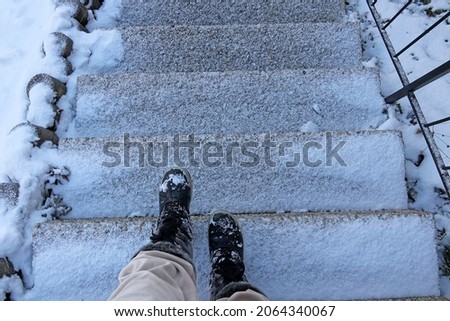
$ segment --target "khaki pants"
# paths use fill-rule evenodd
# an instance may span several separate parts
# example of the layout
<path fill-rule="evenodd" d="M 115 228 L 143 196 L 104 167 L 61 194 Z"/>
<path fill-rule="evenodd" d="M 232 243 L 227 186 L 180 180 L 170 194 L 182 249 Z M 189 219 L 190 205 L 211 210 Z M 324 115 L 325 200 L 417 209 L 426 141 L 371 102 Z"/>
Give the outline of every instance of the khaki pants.
<path fill-rule="evenodd" d="M 138 254 L 121 272 L 119 276 L 119 286 L 113 293 L 109 299 L 115 301 L 190 301 L 197 300 L 196 277 L 194 268 L 190 263 L 174 255 L 158 251 L 145 251 Z M 243 292 L 236 292 L 228 298 L 220 299 L 228 301 L 262 301 L 267 299 L 264 295 L 252 290 L 247 290 Z"/>

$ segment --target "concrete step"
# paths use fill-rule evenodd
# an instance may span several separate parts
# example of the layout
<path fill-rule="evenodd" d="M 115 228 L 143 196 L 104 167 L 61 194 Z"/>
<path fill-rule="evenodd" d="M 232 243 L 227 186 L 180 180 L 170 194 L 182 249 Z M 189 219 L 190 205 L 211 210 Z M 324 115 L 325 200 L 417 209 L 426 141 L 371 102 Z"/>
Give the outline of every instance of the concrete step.
<path fill-rule="evenodd" d="M 173 1 L 161 0 L 128 0 L 123 2 L 118 22 L 120 26 L 141 25 L 216 25 L 239 24 L 276 23 L 323 22 L 341 22 L 345 13 L 344 1 L 339 0 L 285 1 L 263 1 L 259 0 L 231 1 L 193 1 L 177 0 Z"/>
<path fill-rule="evenodd" d="M 0 183 L 0 208 L 2 204 L 8 206 L 14 206 L 17 204 L 19 196 L 19 188 L 20 188 L 19 184 L 15 183 Z"/>
<path fill-rule="evenodd" d="M 407 208 L 403 146 L 400 133 L 387 131 L 371 131 L 359 133 L 341 132 L 247 134 L 185 135 L 145 137 L 89 138 L 61 138 L 59 152 L 54 154 L 55 162 L 66 165 L 71 172 L 70 182 L 55 187 L 54 192 L 63 196 L 65 202 L 74 209 L 70 215 L 80 218 L 143 215 L 158 215 L 157 191 L 165 168 L 169 165 L 187 166 L 193 176 L 194 184 L 193 212 L 205 214 L 216 208 L 226 208 L 234 212 L 259 212 L 403 209 Z"/>
<path fill-rule="evenodd" d="M 250 281 L 260 288 L 273 300 L 360 300 L 440 296 L 433 215 L 426 213 L 385 211 L 377 212 L 243 215 L 237 216 L 244 233 L 246 272 Z M 117 286 L 117 277 L 120 271 L 140 247 L 147 244 L 155 220 L 148 218 L 122 219 L 56 221 L 40 225 L 36 228 L 33 241 L 34 255 L 33 263 L 34 287 L 28 293 L 28 300 L 105 300 Z M 208 277 L 210 268 L 207 245 L 207 216 L 193 217 L 194 246 L 194 259 L 197 269 L 197 280 L 200 300 L 208 300 Z"/>
<path fill-rule="evenodd" d="M 141 26 L 118 29 L 121 33 L 125 52 L 123 61 L 117 69 L 116 72 L 151 72 L 155 73 L 174 72 L 226 71 L 245 70 L 269 70 L 315 68 L 357 68 L 361 66 L 361 47 L 359 23 L 303 23 L 301 24 L 202 26 L 178 26 L 174 27 L 160 26 Z"/>
<path fill-rule="evenodd" d="M 381 113 L 385 106 L 380 94 L 378 74 L 372 70 L 338 70 L 311 69 L 294 71 L 202 73 L 140 74 L 101 75 L 78 77 L 77 113 L 70 136 L 100 137 L 129 133 L 133 135 L 145 135 L 187 133 L 239 133 L 246 132 L 259 133 L 271 131 L 296 131 L 309 122 L 314 123 L 316 128 L 322 130 L 364 130 L 378 127 L 387 117 Z"/>

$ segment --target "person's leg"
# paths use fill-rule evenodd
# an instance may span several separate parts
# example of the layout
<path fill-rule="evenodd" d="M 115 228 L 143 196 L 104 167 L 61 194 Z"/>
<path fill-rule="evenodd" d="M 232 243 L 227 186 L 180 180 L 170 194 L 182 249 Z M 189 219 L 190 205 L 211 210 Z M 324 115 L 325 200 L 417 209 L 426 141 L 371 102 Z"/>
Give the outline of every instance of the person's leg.
<path fill-rule="evenodd" d="M 212 214 L 208 230 L 209 248 L 211 263 L 210 286 L 211 296 L 211 300 L 250 301 L 268 300 L 266 296 L 257 288 L 249 283 L 245 274 L 244 255 L 244 246 L 242 233 L 239 225 L 236 219 L 230 214 L 224 211 L 217 211 Z"/>
<path fill-rule="evenodd" d="M 177 256 L 161 251 L 142 251 L 122 270 L 119 276 L 119 285 L 108 300 L 115 301 L 189 301 L 197 299 L 197 295 L 195 279 L 195 271 L 192 265 L 187 261 Z"/>
<path fill-rule="evenodd" d="M 197 300 L 197 294 L 195 278 L 195 270 L 192 260 L 192 234 L 189 209 L 192 191 L 192 185 L 190 175 L 186 170 L 178 169 L 171 169 L 164 175 L 159 194 L 160 211 L 155 232 L 151 236 L 152 243 L 140 249 L 138 253 L 121 272 L 119 278 L 119 286 L 110 297 L 110 300 L 125 301 L 135 301 L 146 300 L 150 301 L 163 300 Z"/>

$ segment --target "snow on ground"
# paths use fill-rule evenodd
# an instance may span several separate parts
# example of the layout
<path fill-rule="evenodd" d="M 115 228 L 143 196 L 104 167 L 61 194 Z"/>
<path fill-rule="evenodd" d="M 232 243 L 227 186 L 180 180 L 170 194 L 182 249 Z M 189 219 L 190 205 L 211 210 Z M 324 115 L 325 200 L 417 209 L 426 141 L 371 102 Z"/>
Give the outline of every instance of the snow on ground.
<path fill-rule="evenodd" d="M 0 182 L 18 182 L 21 186 L 19 204 L 14 210 L 0 203 L 0 257 L 8 257 L 23 274 L 25 286 L 30 288 L 33 283 L 31 268 L 31 230 L 34 223 L 50 219 L 55 213 L 55 204 L 42 204 L 43 198 L 41 194 L 46 179 L 51 184 L 64 177 L 63 164 L 49 164 L 47 160 L 55 151 L 53 146 L 46 144 L 40 149 L 33 148 L 34 132 L 28 127 L 22 126 L 8 134 L 16 125 L 30 120 L 46 124 L 51 111 L 45 110 L 48 99 L 45 90 L 39 89 L 34 93 L 33 104 L 28 100 L 26 92 L 27 82 L 37 73 L 46 72 L 67 83 L 68 92 L 57 104 L 64 112 L 57 132 L 62 135 L 73 118 L 76 78 L 79 74 L 100 72 L 116 64 L 123 54 L 118 35 L 115 31 L 102 31 L 93 29 L 111 25 L 119 11 L 120 0 L 107 0 L 100 10 L 90 14 L 89 34 L 78 30 L 68 7 L 57 7 L 56 0 L 29 1 L 17 0 L 3 3 L 0 17 L 0 129 Z M 411 207 L 437 213 L 437 226 L 440 231 L 440 244 L 450 244 L 450 235 L 444 232 L 450 230 L 450 202 L 439 196 L 435 189 L 442 187 L 422 136 L 415 125 L 411 125 L 412 111 L 407 101 L 402 99 L 398 108 L 389 110 L 390 120 L 383 125 L 383 129 L 399 129 L 403 132 L 406 148 L 408 182 L 410 189 Z M 387 95 L 400 88 L 400 83 L 367 8 L 365 0 L 350 0 L 350 8 L 359 13 L 362 21 L 366 66 L 380 66 L 383 95 Z M 402 57 L 402 63 L 412 80 L 449 59 L 450 45 L 449 23 L 442 25 Z M 419 0 L 388 30 L 394 43 L 398 43 L 398 49 L 440 17 L 436 10 L 450 10 L 449 0 L 432 0 L 425 6 Z M 422 103 L 426 117 L 431 121 L 447 116 L 446 112 L 450 98 L 450 74 L 417 94 Z M 53 31 L 62 31 L 75 41 L 74 50 L 69 59 L 75 70 L 71 76 L 65 76 L 58 59 L 43 55 L 42 45 Z M 3 278 L 0 282 L 0 300 L 5 292 L 11 292 L 13 299 L 21 299 L 23 292 L 18 276 L 10 278 Z M 435 127 L 437 141 L 443 149 L 445 162 L 450 163 L 450 152 L 447 147 L 450 134 L 450 124 Z M 383 16 L 392 16 L 402 5 L 402 0 L 378 1 Z M 441 284 L 444 294 L 450 297 L 450 279 L 443 276 Z M 425 157 L 420 166 L 415 166 L 421 154 Z M 110 50 L 111 45 L 115 45 L 115 50 Z M 42 104 L 36 104 L 39 98 Z M 357 14 L 353 13 L 354 20 Z"/>
<path fill-rule="evenodd" d="M 36 179 L 36 173 L 43 170 L 38 163 L 31 165 L 29 159 L 31 152 L 31 146 L 28 142 L 32 139 L 32 133 L 24 129 L 12 136 L 8 136 L 9 131 L 16 125 L 25 121 L 28 102 L 25 89 L 28 82 L 38 71 L 42 57 L 41 47 L 43 38 L 51 32 L 51 26 L 48 19 L 54 10 L 54 4 L 50 1 L 31 2 L 24 0 L 3 3 L 0 13 L 0 36 L 2 40 L 0 46 L 0 146 L 0 182 L 3 183 L 12 180 L 20 182 L 24 190 L 32 191 L 38 189 Z M 29 261 L 26 257 L 30 252 L 26 251 L 26 255 L 20 255 L 19 252 L 24 253 L 21 248 L 30 240 L 25 241 L 24 229 L 28 219 L 19 211 L 2 206 L 0 210 L 1 225 L 0 230 L 0 257 L 9 257 L 19 269 L 24 268 L 25 274 L 29 274 Z M 3 296 L 3 290 L 20 294 L 22 286 L 18 276 L 10 279 L 2 278 L 0 285 L 0 300 Z"/>
<path fill-rule="evenodd" d="M 31 236 L 32 228 L 35 223 L 51 219 L 58 204 L 50 202 L 43 204 L 42 189 L 47 189 L 65 174 L 60 164 L 49 164 L 48 159 L 50 154 L 55 152 L 54 146 L 48 143 L 44 144 L 41 149 L 33 148 L 32 142 L 36 140 L 35 132 L 28 126 L 16 126 L 29 121 L 44 127 L 50 123 L 54 111 L 50 107 L 51 98 L 46 88 L 40 85 L 33 87 L 28 99 L 26 88 L 32 77 L 39 73 L 46 73 L 66 83 L 68 88 L 67 94 L 58 101 L 58 107 L 64 111 L 58 128 L 58 134 L 62 135 L 73 117 L 77 75 L 85 73 L 98 73 L 116 64 L 121 59 L 123 52 L 119 35 L 116 31 L 98 30 L 88 33 L 79 30 L 77 22 L 71 18 L 72 9 L 65 5 L 60 6 L 58 0 L 29 1 L 25 0 L 4 2 L 0 11 L 0 97 L 0 183 L 16 182 L 20 184 L 20 199 L 16 208 L 12 208 L 0 203 L 0 258 L 8 257 L 14 265 L 16 271 L 21 270 L 25 287 L 30 288 L 33 284 L 31 269 Z M 68 59 L 73 66 L 74 72 L 67 76 L 60 58 L 52 54 L 51 32 L 61 31 L 74 41 L 74 48 Z M 90 11 L 92 23 L 88 24 L 87 29 L 109 26 L 117 13 L 120 0 L 109 0 L 96 14 L 98 20 L 92 20 L 94 14 Z M 2 278 L 0 284 L 0 300 L 4 298 L 5 292 L 10 292 L 13 299 L 20 299 L 23 292 L 21 282 L 17 275 L 10 278 Z M 47 55 L 42 51 L 45 42 Z"/>
<path fill-rule="evenodd" d="M 431 156 L 418 126 L 413 124 L 413 111 L 407 99 L 403 99 L 398 102 L 398 107 L 389 109 L 390 118 L 380 129 L 396 129 L 402 131 L 405 144 L 406 165 L 410 202 L 410 208 L 428 211 L 436 214 L 440 252 L 445 244 L 450 245 L 450 201 L 439 196 L 443 187 Z M 413 81 L 450 59 L 450 20 L 448 19 L 400 57 L 401 62 L 410 80 Z M 380 69 L 382 93 L 385 97 L 401 88 L 401 83 L 370 13 L 365 0 L 354 0 L 349 2 L 352 10 L 358 12 L 363 31 L 362 35 L 364 43 L 364 58 L 370 64 L 376 63 Z M 398 52 L 441 17 L 444 12 L 450 10 L 450 3 L 446 0 L 433 0 L 429 1 L 416 1 L 386 29 L 395 48 Z M 429 122 L 450 116 L 450 74 L 428 86 L 416 92 L 426 118 Z M 450 164 L 450 123 L 434 127 L 435 139 L 441 150 L 445 164 Z M 407 1 L 399 0 L 378 1 L 377 8 L 383 19 L 392 17 L 403 5 Z M 450 276 L 443 277 L 441 279 L 441 286 L 445 295 L 450 298 Z M 423 156 L 423 161 L 417 166 Z M 423 2 L 429 2 L 426 6 Z"/>

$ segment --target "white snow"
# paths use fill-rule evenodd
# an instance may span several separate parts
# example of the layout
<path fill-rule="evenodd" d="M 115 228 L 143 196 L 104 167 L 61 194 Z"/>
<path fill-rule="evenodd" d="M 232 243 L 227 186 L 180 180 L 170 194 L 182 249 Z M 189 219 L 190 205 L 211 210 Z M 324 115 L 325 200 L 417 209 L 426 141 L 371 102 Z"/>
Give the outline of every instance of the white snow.
<path fill-rule="evenodd" d="M 403 209 L 407 207 L 403 146 L 400 135 L 394 132 L 381 132 L 370 131 L 358 133 L 337 132 L 330 136 L 325 133 L 280 133 L 271 135 L 271 141 L 276 147 L 271 150 L 273 165 L 267 163 L 262 145 L 266 138 L 266 134 L 195 135 L 195 141 L 199 144 L 191 156 L 185 147 L 177 153 L 173 147 L 174 138 L 170 135 L 150 137 L 134 137 L 127 142 L 120 138 L 62 139 L 57 157 L 72 171 L 70 182 L 54 187 L 55 192 L 64 196 L 64 201 L 73 208 L 67 217 L 80 218 L 129 216 L 136 212 L 142 215 L 158 215 L 156 187 L 160 185 L 164 168 L 151 165 L 148 160 L 151 156 L 157 159 L 166 159 L 169 166 L 177 165 L 175 157 L 186 163 L 194 182 L 194 196 L 191 208 L 192 213 L 205 214 L 216 208 L 226 208 L 230 211 L 240 213 L 257 213 L 282 209 L 286 211 L 297 211 L 305 209 L 317 211 Z M 233 157 L 228 157 L 231 144 L 242 146 L 246 141 L 255 143 L 258 163 L 252 166 L 245 166 L 249 161 L 248 157 L 234 147 Z M 219 166 L 205 166 L 203 147 L 211 143 L 222 146 L 223 154 L 213 159 L 220 162 Z M 342 160 L 331 157 L 331 149 L 342 147 L 338 153 Z M 157 145 L 155 154 L 151 155 L 148 147 L 152 144 Z M 109 155 L 104 153 L 106 146 L 111 146 Z M 169 144 L 164 154 L 161 144 Z M 264 193 L 254 186 L 264 186 Z M 389 153 L 389 159 L 378 156 Z M 280 148 L 284 145 L 290 144 L 290 148 Z M 190 157 L 200 165 L 194 165 Z M 179 141 L 187 141 L 184 136 Z"/>
<path fill-rule="evenodd" d="M 20 195 L 18 205 L 14 208 L 7 207 L 4 202 L 0 202 L 0 257 L 8 257 L 13 263 L 16 269 L 22 271 L 25 288 L 33 287 L 33 277 L 31 269 L 31 240 L 34 224 L 50 219 L 57 209 L 58 204 L 43 204 L 42 193 L 46 180 L 55 181 L 48 174 L 52 169 L 64 164 L 50 163 L 49 158 L 55 147 L 48 143 L 44 144 L 40 149 L 33 148 L 32 142 L 37 139 L 35 131 L 29 126 L 23 124 L 28 121 L 44 127 L 51 126 L 54 110 L 52 106 L 53 96 L 44 85 L 34 85 L 28 100 L 26 89 L 28 83 L 35 74 L 46 73 L 66 83 L 68 88 L 67 95 L 58 100 L 58 108 L 64 110 L 58 130 L 59 134 L 64 133 L 74 114 L 73 105 L 76 92 L 76 76 L 85 73 L 99 72 L 116 64 L 123 54 L 120 36 L 115 30 L 96 30 L 88 34 L 78 30 L 75 21 L 70 18 L 70 10 L 65 6 L 57 6 L 58 1 L 50 0 L 34 1 L 18 0 L 4 2 L 0 11 L 0 95 L 0 183 L 15 182 L 20 183 Z M 74 68 L 74 73 L 68 76 L 65 71 L 66 65 L 58 55 L 50 34 L 57 31 L 63 32 L 74 41 L 74 49 L 68 59 Z M 23 294 L 23 285 L 18 277 L 0 279 L 0 298 L 4 297 L 4 292 L 11 292 L 12 299 L 20 299 Z M 113 19 L 120 1 L 107 1 L 108 5 L 101 9 L 99 13 L 109 8 L 110 12 L 95 24 L 106 24 Z"/>
<path fill-rule="evenodd" d="M 78 75 L 104 72 L 115 66 L 124 54 L 119 33 L 114 30 L 95 30 L 99 28 L 110 28 L 119 12 L 122 0 L 106 0 L 102 8 L 94 13 L 90 12 L 89 34 L 78 30 L 67 7 L 57 7 L 54 0 L 31 1 L 27 0 L 4 1 L 0 13 L 0 129 L 0 182 L 20 182 L 20 196 L 18 205 L 13 209 L 0 201 L 0 257 L 8 257 L 23 274 L 25 288 L 31 288 L 35 282 L 31 265 L 31 232 L 34 224 L 49 220 L 56 210 L 55 206 L 42 206 L 44 184 L 47 179 L 55 183 L 55 176 L 49 177 L 49 172 L 56 167 L 60 172 L 65 163 L 59 163 L 55 148 L 46 142 L 41 149 L 33 148 L 32 141 L 36 140 L 35 132 L 28 126 L 15 126 L 28 121 L 43 126 L 50 125 L 53 112 L 50 94 L 43 86 L 34 86 L 29 100 L 26 93 L 27 82 L 37 73 L 45 72 L 67 83 L 68 91 L 58 102 L 58 107 L 63 110 L 61 121 L 58 127 L 58 133 L 61 137 L 69 127 L 75 114 L 76 79 Z M 413 201 L 409 207 L 436 213 L 437 228 L 444 233 L 439 245 L 450 244 L 450 236 L 444 232 L 450 230 L 450 203 L 434 191 L 442 186 L 424 140 L 416 125 L 410 125 L 412 112 L 408 102 L 402 99 L 398 109 L 389 108 L 388 113 L 390 118 L 380 129 L 402 130 L 407 161 L 406 172 Z M 379 68 L 381 75 L 381 89 L 384 97 L 400 88 L 400 83 L 380 37 L 368 12 L 366 1 L 350 0 L 350 6 L 354 11 L 349 13 L 348 21 L 362 20 L 364 47 L 364 68 Z M 449 59 L 450 45 L 449 24 L 444 23 L 416 46 L 404 54 L 401 60 L 410 78 L 414 79 Z M 439 18 L 428 17 L 424 9 L 450 9 L 449 0 L 433 0 L 426 6 L 416 3 L 388 29 L 394 43 L 400 48 Z M 448 116 L 450 96 L 450 74 L 426 88 L 417 92 L 426 116 L 430 121 Z M 101 277 L 101 269 L 108 269 L 107 262 L 115 260 L 116 252 L 107 250 L 104 256 L 92 257 L 84 247 L 69 247 L 75 257 L 87 258 L 91 260 L 88 266 L 82 261 L 70 261 L 74 279 L 86 277 L 86 273 Z M 53 47 L 50 32 L 62 31 L 74 41 L 74 51 L 68 58 L 74 69 L 74 74 L 66 75 L 64 61 L 57 57 L 57 48 Z M 55 286 L 62 287 L 70 300 L 89 288 L 89 284 L 72 283 L 80 292 L 76 291 L 66 283 L 59 283 L 58 275 L 52 274 L 51 266 L 47 264 L 38 276 Z M 11 292 L 14 299 L 25 299 L 21 280 L 16 276 L 0 279 L 0 300 L 6 292 Z M 443 151 L 444 160 L 450 164 L 448 143 L 450 135 L 450 124 L 435 126 L 437 142 Z M 402 0 L 378 1 L 378 7 L 384 16 L 390 17 L 403 5 Z M 450 277 L 441 276 L 442 294 L 450 298 Z M 32 291 L 28 298 L 39 299 L 50 298 L 51 290 L 45 294 Z M 127 244 L 123 253 L 127 254 L 117 262 L 116 269 L 127 260 L 132 247 Z M 408 239 L 402 239 L 406 235 L 399 234 L 396 242 L 417 241 L 412 228 Z M 315 123 L 307 123 L 301 128 L 305 131 L 316 131 Z M 55 262 L 60 258 L 56 249 L 47 262 Z M 407 286 L 395 288 L 399 295 L 407 295 Z M 348 244 L 337 252 L 345 257 Z M 403 277 L 404 282 L 415 282 L 411 275 Z M 395 275 L 402 279 L 402 274 L 385 275 L 396 282 Z M 421 154 L 425 157 L 420 166 L 415 166 Z M 113 248 L 124 245 L 110 239 Z M 395 245 L 384 247 L 387 252 L 392 251 Z M 411 259 L 403 254 L 398 260 Z M 312 107 L 320 114 L 319 105 Z M 372 235 L 385 231 L 372 230 Z M 400 221 L 394 226 L 399 228 L 403 226 Z M 434 292 L 434 285 L 430 285 L 430 292 Z M 105 288 L 91 289 L 105 292 Z M 44 42 L 47 55 L 42 50 Z M 307 238 L 298 242 L 310 242 Z M 379 293 L 387 290 L 378 288 Z M 368 175 L 376 176 L 375 171 Z M 109 275 L 118 271 L 112 270 Z"/>
<path fill-rule="evenodd" d="M 24 293 L 24 290 L 22 282 L 19 276 L 15 275 L 13 276 L 0 278 L 0 288 L 4 291 L 0 292 L 0 301 L 1 301 L 5 299 L 5 293 L 12 293 L 16 295 L 11 298 L 15 299 L 19 297 Z"/>
<path fill-rule="evenodd" d="M 319 131 L 319 126 L 313 122 L 310 121 L 301 126 L 301 131 L 308 132 L 314 132 Z"/>
<path fill-rule="evenodd" d="M 0 46 L 0 123 L 0 138 L 5 138 L 11 128 L 25 119 L 25 113 L 28 103 L 25 89 L 28 82 L 37 72 L 42 58 L 42 41 L 47 34 L 51 31 L 51 21 L 47 18 L 52 16 L 54 5 L 52 1 L 36 1 L 18 0 L 18 1 L 2 3 L 2 10 L 0 10 L 0 39 L 2 39 Z M 0 160 L 9 157 L 6 155 L 8 150 L 3 143 L 1 146 L 2 151 Z"/>
<path fill-rule="evenodd" d="M 433 233 L 434 225 L 430 215 L 394 213 L 380 217 L 376 214 L 357 213 L 325 214 L 310 213 L 305 215 L 287 214 L 276 216 L 268 215 L 244 215 L 237 217 L 244 235 L 244 259 L 249 280 L 264 291 L 273 300 L 318 300 L 373 299 L 387 297 L 411 297 L 419 295 L 438 295 L 437 263 Z M 32 300 L 105 300 L 117 285 L 117 275 L 139 247 L 148 243 L 148 237 L 156 220 L 145 218 L 135 218 L 123 220 L 79 220 L 72 223 L 56 222 L 47 225 L 38 230 L 39 236 L 35 249 L 36 261 L 35 269 L 36 287 L 28 292 L 26 298 Z M 193 219 L 194 248 L 199 296 L 201 300 L 209 299 L 208 284 L 210 268 L 207 235 L 208 217 L 196 215 Z M 59 242 L 58 235 L 65 234 L 65 242 Z M 61 275 L 60 271 L 72 271 Z"/>
<path fill-rule="evenodd" d="M 52 103 L 54 100 L 54 93 L 51 88 L 44 84 L 36 84 L 30 91 L 30 103 L 28 108 L 27 119 L 30 123 L 46 128 L 52 127 L 55 121 L 54 118 L 56 113 Z"/>
<path fill-rule="evenodd" d="M 411 124 L 413 114 L 412 109 L 407 99 L 401 99 L 397 109 L 389 108 L 390 119 L 379 128 L 401 130 L 405 144 L 406 167 L 408 182 L 409 194 L 415 200 L 410 202 L 410 207 L 431 212 L 436 214 L 437 228 L 441 231 L 450 231 L 450 204 L 448 200 L 438 196 L 435 188 L 442 189 L 443 187 L 427 146 L 418 126 Z M 400 60 L 410 80 L 413 81 L 450 59 L 450 21 L 447 20 L 410 49 L 400 56 Z M 375 62 L 380 71 L 382 95 L 386 97 L 401 88 L 401 84 L 386 50 L 384 44 L 367 7 L 366 1 L 350 0 L 352 9 L 358 12 L 362 22 L 364 49 L 363 59 L 367 61 L 366 65 L 372 66 Z M 419 1 L 415 2 L 394 22 L 386 29 L 397 52 L 438 20 L 443 15 L 428 16 L 426 10 L 433 12 L 437 10 L 450 10 L 450 4 L 448 0 L 433 0 L 427 5 L 423 5 Z M 418 98 L 425 116 L 429 122 L 449 116 L 450 88 L 450 74 L 415 93 Z M 434 126 L 436 144 L 440 147 L 445 164 L 450 164 L 450 123 Z M 390 18 L 402 7 L 405 1 L 399 0 L 377 1 L 377 8 L 383 18 Z M 449 285 L 450 276 L 441 276 L 443 294 L 450 298 L 449 294 L 450 290 Z M 450 244 L 450 239 L 440 240 L 439 249 L 444 244 Z M 420 166 L 416 165 L 421 155 L 425 156 Z"/>
<path fill-rule="evenodd" d="M 165 192 L 167 192 L 169 187 L 169 183 L 171 183 L 172 189 L 176 189 L 174 188 L 178 185 L 183 185 L 187 182 L 182 174 L 178 174 L 174 175 L 175 174 L 170 174 L 168 178 L 162 183 L 160 187 L 160 191 Z"/>
<path fill-rule="evenodd" d="M 367 61 L 363 61 L 363 66 L 366 68 L 376 68 L 378 63 L 378 58 L 376 57 L 372 57 L 371 59 Z"/>

